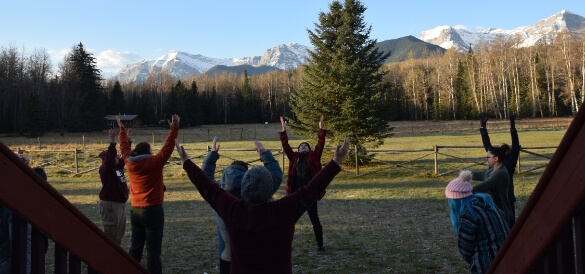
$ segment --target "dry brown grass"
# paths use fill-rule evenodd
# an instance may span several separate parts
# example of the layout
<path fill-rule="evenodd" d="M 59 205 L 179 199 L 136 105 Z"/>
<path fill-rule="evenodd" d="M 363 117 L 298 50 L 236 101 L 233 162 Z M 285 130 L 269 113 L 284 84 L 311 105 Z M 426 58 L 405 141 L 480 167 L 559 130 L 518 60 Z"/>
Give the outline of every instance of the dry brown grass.
<path fill-rule="evenodd" d="M 452 176 L 434 177 L 424 173 L 415 173 L 396 167 L 386 167 L 383 171 L 357 178 L 352 173 L 340 173 L 328 188 L 327 196 L 318 204 L 324 231 L 326 252 L 317 253 L 311 224 L 306 214 L 297 222 L 293 244 L 293 273 L 466 273 L 466 267 L 457 250 L 455 237 L 452 232 L 444 193 L 444 188 Z M 165 196 L 165 233 L 163 247 L 164 273 L 217 273 L 217 237 L 213 210 L 201 198 L 179 165 L 169 165 L 164 172 L 167 189 Z M 250 140 L 259 139 L 269 148 L 279 148 L 277 133 L 281 125 L 267 125 L 223 125 L 180 130 L 180 137 L 197 163 L 201 163 L 206 147 L 214 135 L 221 136 L 221 154 L 219 170 L 233 158 L 254 157 L 254 151 L 240 152 L 228 150 L 251 146 Z M 388 147 L 426 147 L 435 144 L 479 144 L 480 140 L 477 131 L 478 121 L 459 121 L 455 122 L 394 122 L 396 136 L 387 141 Z M 96 170 L 78 176 L 49 169 L 49 182 L 96 224 L 101 226 L 96 203 L 100 185 Z M 85 139 L 84 160 L 87 167 L 95 166 L 98 152 L 108 146 L 107 132 L 88 134 L 82 139 L 80 135 L 68 134 L 64 137 L 49 134 L 41 138 L 41 149 L 70 149 L 82 147 Z M 533 146 L 545 142 L 557 145 L 571 119 L 517 121 L 521 142 L 525 146 Z M 517 202 L 517 213 L 520 213 L 540 176 L 542 170 L 515 175 Z M 147 141 L 160 145 L 166 136 L 167 130 L 140 129 L 134 142 Z M 1 141 L 13 148 L 32 150 L 38 147 L 37 140 L 4 136 Z M 509 139 L 506 121 L 491 121 L 488 125 L 493 141 Z M 390 152 L 386 157 L 393 163 L 401 163 L 403 156 Z M 129 223 L 121 247 L 128 249 L 130 237 Z M 51 153 L 60 155 L 59 162 L 71 161 L 71 157 L 63 153 Z M 470 157 L 482 153 L 481 149 L 467 151 Z M 378 167 L 364 167 L 361 172 L 366 173 Z M 284 192 L 282 187 L 275 196 L 281 198 Z M 177 155 L 173 155 L 172 161 L 178 160 Z M 293 136 L 294 143 L 301 141 Z M 432 161 L 424 160 L 422 166 Z M 347 172 L 354 172 L 349 166 Z M 51 250 L 48 256 L 50 262 Z"/>

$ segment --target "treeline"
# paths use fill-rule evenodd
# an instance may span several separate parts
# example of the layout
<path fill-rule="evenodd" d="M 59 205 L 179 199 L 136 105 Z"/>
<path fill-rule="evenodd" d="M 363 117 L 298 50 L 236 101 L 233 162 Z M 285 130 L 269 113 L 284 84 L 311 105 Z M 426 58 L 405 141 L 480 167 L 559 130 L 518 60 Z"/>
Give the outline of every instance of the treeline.
<path fill-rule="evenodd" d="M 164 126 L 166 119 L 175 113 L 181 114 L 183 126 L 213 124 L 279 122 L 279 116 L 292 116 L 290 105 L 290 94 L 298 90 L 302 82 L 303 68 L 252 76 L 227 73 L 211 76 L 204 74 L 186 79 L 175 79 L 164 71 L 152 71 L 147 80 L 141 83 L 121 84 L 111 79 L 102 79 L 93 57 L 87 53 L 80 42 L 56 69 L 52 69 L 48 54 L 43 50 L 35 50 L 30 53 L 11 45 L 0 48 L 0 132 L 36 136 L 48 131 L 72 132 L 102 130 L 105 126 L 104 117 L 109 114 L 139 114 L 147 125 Z M 393 120 L 445 120 L 476 119 L 481 112 L 493 117 L 505 118 L 512 113 L 521 118 L 570 116 L 576 113 L 585 96 L 585 43 L 582 32 L 562 32 L 550 40 L 528 48 L 517 48 L 521 38 L 499 39 L 490 43 L 482 42 L 472 46 L 468 52 L 458 52 L 451 49 L 442 55 L 435 52 L 425 52 L 422 58 L 414 59 L 412 53 L 408 61 L 387 64 L 382 68 L 387 72 L 384 79 L 389 84 L 381 103 L 388 106 L 384 119 Z"/>

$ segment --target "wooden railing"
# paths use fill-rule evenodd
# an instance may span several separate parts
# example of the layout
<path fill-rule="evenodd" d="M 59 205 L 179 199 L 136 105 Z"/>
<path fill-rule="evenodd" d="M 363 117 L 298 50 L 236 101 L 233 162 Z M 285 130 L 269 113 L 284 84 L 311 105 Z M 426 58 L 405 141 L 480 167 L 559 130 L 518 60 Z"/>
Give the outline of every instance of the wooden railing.
<path fill-rule="evenodd" d="M 0 173 L 2 177 L 0 185 L 0 203 L 10 209 L 15 217 L 13 221 L 13 236 L 12 273 L 25 273 L 26 269 L 27 223 L 31 224 L 33 228 L 31 238 L 31 265 L 32 273 L 45 273 L 45 245 L 41 235 L 45 235 L 55 242 L 55 266 L 54 273 L 80 273 L 82 268 L 82 262 L 87 265 L 88 273 L 147 273 L 146 269 L 137 262 L 123 249 L 114 242 L 99 228 L 49 184 L 37 174 L 6 146 L 0 142 Z"/>
<path fill-rule="evenodd" d="M 490 267 L 489 273 L 585 273 L 585 167 L 585 102 L 575 117 L 518 218 L 509 235 Z"/>

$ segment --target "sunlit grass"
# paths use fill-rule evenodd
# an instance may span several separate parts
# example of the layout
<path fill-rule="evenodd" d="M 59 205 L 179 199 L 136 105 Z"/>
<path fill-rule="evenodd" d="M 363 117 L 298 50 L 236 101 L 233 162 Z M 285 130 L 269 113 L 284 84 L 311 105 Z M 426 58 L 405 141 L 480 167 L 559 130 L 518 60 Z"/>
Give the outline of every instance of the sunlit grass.
<path fill-rule="evenodd" d="M 320 217 L 324 230 L 326 252 L 318 253 L 311 224 L 306 213 L 296 225 L 293 246 L 293 273 L 467 273 L 467 268 L 457 249 L 456 237 L 452 231 L 444 189 L 448 182 L 457 176 L 456 171 L 439 177 L 433 174 L 434 156 L 432 152 L 395 152 L 377 152 L 373 165 L 359 167 L 360 176 L 355 176 L 355 166 L 347 165 L 328 187 L 326 196 L 318 204 Z M 175 151 L 164 171 L 166 190 L 165 197 L 165 234 L 163 244 L 163 264 L 165 273 L 217 273 L 217 241 L 214 211 L 201 197 L 184 172 Z M 479 162 L 470 169 L 485 169 L 485 154 L 478 131 L 471 132 L 398 135 L 387 140 L 378 150 L 405 150 L 417 148 L 432 148 L 437 145 L 460 146 L 474 146 L 463 148 L 443 148 L 439 152 L 459 158 L 438 155 L 439 173 L 465 167 L 471 162 Z M 101 227 L 97 206 L 98 194 L 101 187 L 97 170 L 73 176 L 55 165 L 73 169 L 73 154 L 58 152 L 58 164 L 46 166 L 50 183 L 92 221 Z M 252 165 L 259 165 L 257 153 L 253 149 L 253 139 L 241 140 L 220 140 L 220 156 L 217 169 L 218 173 L 235 159 L 250 161 Z M 566 129 L 542 130 L 519 130 L 520 142 L 524 148 L 540 146 L 557 146 Z M 537 183 L 544 169 L 515 174 L 516 209 L 519 214 Z M 98 152 L 107 147 L 107 134 L 99 137 L 87 137 L 83 154 L 78 156 L 81 171 L 99 166 Z M 200 165 L 206 152 L 209 141 L 194 141 L 186 134 L 184 145 L 195 163 Z M 264 140 L 263 144 L 273 152 L 277 160 L 286 167 L 288 163 L 279 153 L 280 145 L 274 130 L 274 137 Z M 548 161 L 523 152 L 521 156 L 521 169 L 525 170 Z M 509 131 L 503 129 L 490 131 L 492 143 L 510 142 Z M 49 153 L 30 153 L 34 165 L 51 160 Z M 126 234 L 122 241 L 122 247 L 127 250 L 130 239 L 130 227 L 128 219 Z M 551 156 L 555 149 L 530 150 Z M 274 198 L 284 197 L 284 182 Z M 11 139 L 12 147 L 27 147 Z M 330 149 L 323 158 L 324 163 L 332 157 Z M 300 143 L 302 139 L 291 139 L 291 146 Z M 148 140 L 148 134 L 143 132 L 142 140 Z M 155 148 L 163 142 L 156 138 Z M 327 143 L 328 148 L 334 147 L 334 143 Z M 69 142 L 76 145 L 80 142 Z"/>

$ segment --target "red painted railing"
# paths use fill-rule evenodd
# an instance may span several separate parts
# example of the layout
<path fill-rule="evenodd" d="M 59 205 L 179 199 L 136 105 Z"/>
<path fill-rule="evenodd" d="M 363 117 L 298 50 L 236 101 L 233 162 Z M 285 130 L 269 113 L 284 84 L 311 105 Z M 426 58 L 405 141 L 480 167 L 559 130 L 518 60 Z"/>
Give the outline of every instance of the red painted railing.
<path fill-rule="evenodd" d="M 45 242 L 42 235 L 46 235 L 55 242 L 55 273 L 81 273 L 81 261 L 88 265 L 88 273 L 148 273 L 148 271 L 137 262 L 123 249 L 114 242 L 98 227 L 49 184 L 38 175 L 4 144 L 0 142 L 0 193 L 0 203 L 12 210 L 14 218 L 13 223 L 13 241 L 14 245 L 12 260 L 12 273 L 25 273 L 26 261 L 26 252 L 27 222 L 33 225 L 31 259 L 32 273 L 45 273 Z"/>

